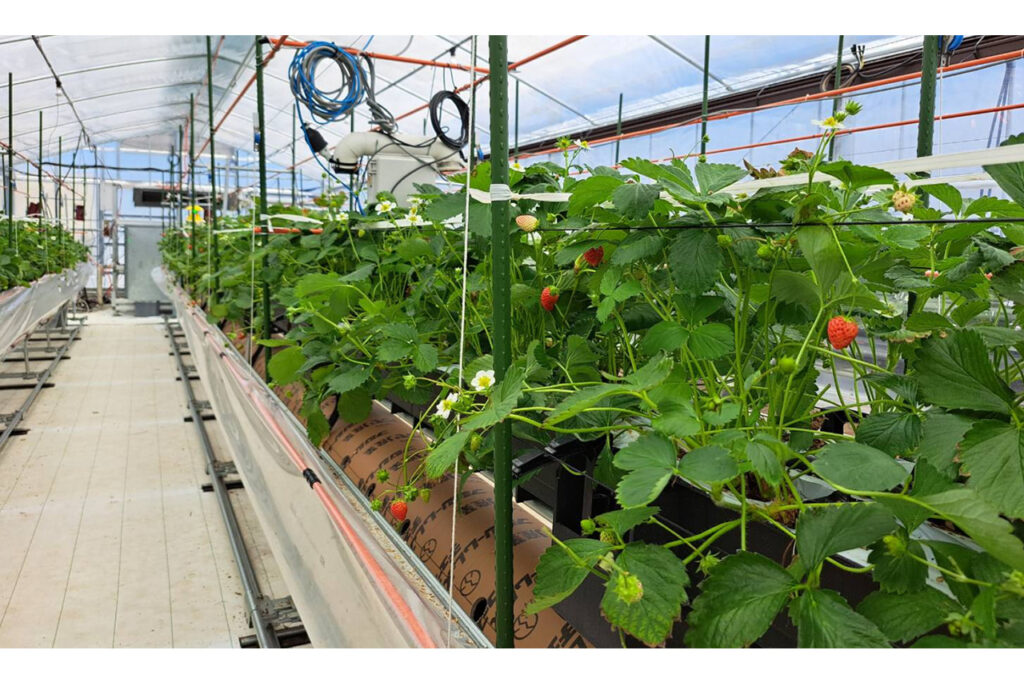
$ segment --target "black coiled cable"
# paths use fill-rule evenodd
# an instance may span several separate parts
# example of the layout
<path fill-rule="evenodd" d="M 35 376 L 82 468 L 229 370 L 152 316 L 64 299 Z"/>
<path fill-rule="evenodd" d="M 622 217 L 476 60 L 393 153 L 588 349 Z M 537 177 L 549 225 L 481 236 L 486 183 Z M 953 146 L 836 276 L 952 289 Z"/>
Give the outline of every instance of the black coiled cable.
<path fill-rule="evenodd" d="M 445 146 L 458 151 L 468 144 L 470 128 L 469 122 L 470 114 L 469 106 L 453 91 L 439 91 L 433 95 L 429 103 L 430 122 L 437 137 Z M 440 120 L 441 108 L 446 101 L 451 101 L 454 105 L 461 121 L 461 130 L 458 138 L 452 138 L 447 135 L 447 130 L 441 126 Z"/>

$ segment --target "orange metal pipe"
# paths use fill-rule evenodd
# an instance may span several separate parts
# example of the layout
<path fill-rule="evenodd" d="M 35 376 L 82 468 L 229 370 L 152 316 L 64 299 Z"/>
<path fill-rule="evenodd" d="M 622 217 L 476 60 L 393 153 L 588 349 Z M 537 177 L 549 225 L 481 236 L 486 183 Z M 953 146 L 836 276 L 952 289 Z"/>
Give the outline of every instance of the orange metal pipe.
<path fill-rule="evenodd" d="M 585 35 L 577 35 L 559 42 L 509 65 L 509 72 L 514 70 L 544 56 L 576 42 L 586 37 Z M 489 79 L 489 75 L 471 82 L 454 90 L 455 93 L 459 93 L 484 82 Z M 423 104 L 399 116 L 394 120 L 400 120 L 427 108 L 430 104 Z M 476 71 L 482 71 L 482 69 L 473 69 Z"/>
<path fill-rule="evenodd" d="M 920 71 L 803 96 L 766 104 L 739 111 L 732 111 L 709 115 L 707 121 L 722 120 L 742 115 L 755 113 L 773 108 L 832 98 L 842 95 L 920 78 Z M 694 120 L 662 125 L 638 131 L 609 136 L 589 141 L 590 145 L 594 146 L 631 138 L 655 134 L 667 130 L 696 124 L 700 122 L 699 118 Z M 941 68 L 939 72 L 946 73 L 978 66 L 1024 58 L 1024 49 L 967 61 Z M 557 152 L 557 147 L 533 152 L 523 153 L 514 158 L 522 159 Z"/>
<path fill-rule="evenodd" d="M 470 66 L 456 63 L 450 63 L 381 53 L 371 52 L 363 52 L 357 49 L 349 47 L 342 47 L 341 49 L 353 55 L 362 55 L 375 59 L 420 65 L 454 69 L 465 71 L 473 71 L 485 73 L 489 73 L 489 70 L 485 68 L 478 68 L 474 69 Z M 287 40 L 283 42 L 283 47 L 303 48 L 309 45 L 309 41 L 301 41 Z"/>

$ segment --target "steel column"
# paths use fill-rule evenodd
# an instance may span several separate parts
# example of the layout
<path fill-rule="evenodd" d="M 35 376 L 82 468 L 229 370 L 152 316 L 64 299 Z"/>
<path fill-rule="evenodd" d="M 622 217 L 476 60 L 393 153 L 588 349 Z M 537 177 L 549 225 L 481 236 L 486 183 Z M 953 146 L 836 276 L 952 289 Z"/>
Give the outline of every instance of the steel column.
<path fill-rule="evenodd" d="M 703 77 L 703 90 L 701 110 L 701 124 L 700 161 L 706 161 L 707 129 L 708 116 L 709 80 L 710 42 L 710 35 L 705 35 Z"/>
<path fill-rule="evenodd" d="M 514 648 L 514 604 L 512 518 L 511 422 L 506 420 L 494 426 L 495 557 L 496 561 L 495 596 L 496 610 L 496 647 Z M 492 283 L 494 339 L 493 356 L 496 381 L 503 381 L 511 362 L 511 286 L 509 215 L 509 199 L 491 199 Z M 492 190 L 497 185 L 507 185 L 509 177 L 508 164 L 508 81 L 507 36 L 493 35 L 489 37 L 490 85 L 491 173 Z"/>
<path fill-rule="evenodd" d="M 838 38 L 837 56 L 834 79 L 834 89 L 839 90 L 841 85 L 842 73 L 842 63 L 844 43 L 844 35 L 840 35 Z M 828 157 L 830 160 L 834 157 L 835 143 L 835 137 L 833 136 L 829 143 Z M 841 96 L 837 96 L 833 101 L 833 106 L 832 111 L 834 116 L 839 111 L 841 100 Z"/>
<path fill-rule="evenodd" d="M 190 95 L 190 112 L 188 124 L 190 139 L 189 143 L 188 158 L 189 164 L 188 168 L 190 192 L 189 221 L 190 226 L 188 254 L 187 261 L 190 267 L 189 275 L 192 276 L 191 267 L 196 257 L 196 246 L 194 209 L 196 202 L 194 172 L 194 157 L 193 157 L 195 138 L 194 111 L 194 95 Z M 190 278 L 189 283 L 190 287 L 193 283 Z"/>
<path fill-rule="evenodd" d="M 917 157 L 930 156 L 933 152 L 933 142 L 936 90 L 936 79 L 939 62 L 939 36 L 927 35 L 924 40 L 922 59 L 919 113 L 918 120 Z"/>
<path fill-rule="evenodd" d="M 616 130 L 616 135 L 621 137 L 622 127 L 623 101 L 624 96 L 621 92 L 619 96 Z M 620 159 L 620 140 L 616 138 L 615 153 L 615 164 L 618 164 Z"/>
<path fill-rule="evenodd" d="M 9 173 L 7 191 L 9 192 L 8 197 L 8 237 L 9 243 L 14 244 L 15 238 L 13 222 L 14 205 L 14 174 L 13 159 L 14 155 L 13 148 L 13 120 L 14 116 L 13 105 L 13 74 L 9 71 L 8 86 L 8 166 Z"/>
<path fill-rule="evenodd" d="M 44 202 L 43 193 L 42 175 L 43 163 L 43 114 L 41 110 L 39 113 L 39 151 L 37 169 L 38 195 L 39 202 L 38 211 L 38 229 L 43 238 L 44 252 L 44 270 L 49 271 L 48 234 L 43 225 L 43 206 Z"/>
<path fill-rule="evenodd" d="M 297 202 L 296 191 L 296 120 L 297 116 L 295 107 L 292 107 L 292 125 L 291 148 L 291 198 L 292 206 L 295 206 Z"/>
<path fill-rule="evenodd" d="M 219 271 L 218 237 L 216 233 L 217 225 L 216 163 L 215 158 L 214 123 L 213 88 L 213 72 L 211 38 L 207 34 L 206 39 L 207 73 L 207 84 L 209 123 L 210 128 L 209 141 L 211 172 L 210 219 L 209 223 L 208 246 L 214 272 Z M 217 295 L 219 291 L 219 275 L 214 275 L 211 285 L 209 298 L 211 306 L 215 304 Z"/>
<path fill-rule="evenodd" d="M 267 198 L 266 147 L 264 98 L 264 78 L 261 36 L 255 36 L 256 46 L 255 52 L 256 68 L 257 104 L 259 142 L 257 146 L 258 156 L 260 196 L 256 220 L 258 226 L 262 223 L 261 215 L 268 213 Z M 263 321 L 263 339 L 271 339 L 271 319 L 269 282 L 267 278 L 267 247 L 269 237 L 266 230 L 260 230 L 260 241 L 262 249 L 261 274 L 262 311 Z M 270 381 L 269 365 L 273 350 L 269 347 L 264 347 L 265 367 L 265 378 Z"/>

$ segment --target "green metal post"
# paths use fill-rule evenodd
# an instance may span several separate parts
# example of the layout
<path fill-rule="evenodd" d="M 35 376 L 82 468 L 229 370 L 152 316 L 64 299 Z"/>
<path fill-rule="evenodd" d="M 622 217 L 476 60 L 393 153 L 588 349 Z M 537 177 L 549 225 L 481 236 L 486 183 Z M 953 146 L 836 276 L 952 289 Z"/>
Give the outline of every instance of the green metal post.
<path fill-rule="evenodd" d="M 513 571 L 512 517 L 511 422 L 506 420 L 495 426 L 494 453 L 495 539 L 496 576 L 495 580 L 496 620 L 496 646 L 504 648 L 514 648 L 514 594 Z M 496 381 L 502 381 L 511 363 L 511 286 L 509 215 L 509 199 L 492 199 L 492 287 L 494 338 L 493 356 Z M 507 36 L 493 35 L 489 37 L 491 161 L 491 190 L 508 183 L 508 81 Z"/>
<path fill-rule="evenodd" d="M 704 57 L 703 78 L 703 90 L 701 114 L 701 126 L 700 161 L 706 161 L 707 127 L 709 87 L 710 36 L 710 35 L 705 35 Z"/>
<path fill-rule="evenodd" d="M 936 92 L 936 80 L 939 58 L 939 36 L 927 35 L 924 40 L 922 59 L 918 133 L 917 142 L 917 157 L 932 156 Z"/>
<path fill-rule="evenodd" d="M 15 241 L 15 236 L 13 223 L 14 203 L 14 177 L 13 154 L 13 120 L 14 116 L 13 103 L 13 74 L 9 71 L 8 86 L 8 164 L 9 174 L 7 191 L 9 192 L 8 197 L 8 240 L 12 245 Z"/>
<path fill-rule="evenodd" d="M 188 151 L 189 173 L 190 200 L 189 215 L 190 232 L 189 237 L 189 252 L 188 256 L 189 270 L 190 276 L 192 273 L 192 265 L 197 257 L 196 249 L 195 220 L 194 209 L 196 202 L 194 171 L 194 160 L 193 153 L 195 146 L 195 135 L 194 94 L 190 94 L 190 106 L 189 125 L 190 141 Z M 187 284 L 191 285 L 195 283 L 190 280 Z"/>
<path fill-rule="evenodd" d="M 518 158 L 519 150 L 519 115 L 520 109 L 519 105 L 520 101 L 519 96 L 520 82 L 517 78 L 515 82 L 515 99 L 514 150 L 515 150 L 514 155 Z"/>
<path fill-rule="evenodd" d="M 618 109 L 616 131 L 616 136 L 621 136 L 622 132 L 622 124 L 623 102 L 624 95 L 620 92 L 618 103 Z M 620 159 L 620 140 L 616 138 L 615 151 L 615 163 L 618 164 Z"/>
<path fill-rule="evenodd" d="M 350 216 L 356 210 L 355 199 L 356 199 L 354 191 L 355 187 L 354 181 L 350 186 L 353 191 L 350 191 L 349 202 L 349 210 Z M 355 128 L 355 117 L 354 110 L 350 115 L 350 132 L 354 132 Z M 471 140 L 472 138 L 472 130 L 471 132 Z"/>
<path fill-rule="evenodd" d="M 71 183 L 71 191 L 72 201 L 70 223 L 71 221 L 71 235 L 73 240 L 77 239 L 76 224 L 76 215 L 75 208 L 77 199 L 76 198 L 76 188 L 75 165 L 77 158 L 77 150 L 72 159 L 72 163 L 69 172 Z"/>
<path fill-rule="evenodd" d="M 296 120 L 297 116 L 295 107 L 292 107 L 292 128 L 291 151 L 291 201 L 293 207 L 297 204 L 296 188 Z"/>
<path fill-rule="evenodd" d="M 57 225 L 58 247 L 58 264 L 63 270 L 63 251 L 62 247 L 63 243 L 62 206 L 62 138 L 62 137 L 58 136 L 57 182 L 55 189 L 55 217 Z"/>
<path fill-rule="evenodd" d="M 213 75 L 211 37 L 207 34 L 206 39 L 207 69 L 207 85 L 209 124 L 210 171 L 211 183 L 210 208 L 210 223 L 208 243 L 214 274 L 219 271 L 218 234 L 216 234 L 217 226 L 217 204 L 214 117 L 213 90 Z M 215 274 L 210 292 L 210 305 L 215 304 L 217 295 L 219 291 L 219 274 Z"/>
<path fill-rule="evenodd" d="M 43 151 L 43 112 L 39 110 L 39 126 L 37 170 L 38 194 L 39 203 L 38 212 L 38 228 L 39 232 L 42 237 L 44 246 L 44 270 L 49 271 L 48 236 L 48 230 L 45 229 L 43 223 L 43 205 L 44 203 L 42 175 Z"/>
<path fill-rule="evenodd" d="M 844 35 L 839 35 L 838 40 L 837 57 L 834 78 L 834 89 L 838 90 L 841 86 L 842 74 L 842 63 L 844 44 Z M 833 115 L 839 111 L 842 96 L 838 96 L 833 99 Z M 828 157 L 830 160 L 834 157 L 835 137 L 833 136 L 829 143 Z"/>
<path fill-rule="evenodd" d="M 267 201 L 267 186 L 265 144 L 264 83 L 263 74 L 262 37 L 256 35 L 256 69 L 257 103 L 259 138 L 258 150 L 259 172 L 260 198 L 256 220 L 260 221 L 259 216 L 268 212 Z M 267 264 L 267 253 L 268 235 L 265 231 L 261 231 L 261 245 L 263 249 L 261 275 L 261 289 L 263 301 L 263 339 L 271 339 L 271 329 L 270 290 L 266 274 Z M 270 347 L 265 347 L 265 377 L 270 381 L 269 367 L 272 351 Z"/>

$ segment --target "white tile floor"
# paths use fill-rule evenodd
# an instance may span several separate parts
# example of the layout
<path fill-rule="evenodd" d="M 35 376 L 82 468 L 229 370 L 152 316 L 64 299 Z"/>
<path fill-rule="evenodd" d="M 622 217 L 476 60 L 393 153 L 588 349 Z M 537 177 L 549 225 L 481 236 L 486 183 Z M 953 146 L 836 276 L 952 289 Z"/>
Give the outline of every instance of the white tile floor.
<path fill-rule="evenodd" d="M 53 375 L 55 386 L 42 392 L 24 424 L 30 431 L 11 440 L 0 454 L 0 647 L 233 647 L 248 633 L 242 590 L 214 495 L 200 490 L 208 479 L 193 424 L 184 422 L 184 395 L 160 318 L 112 317 L 109 311 L 91 312 L 80 337 Z M 270 595 L 287 594 L 242 491 L 232 493 L 262 587 Z M 215 444 L 222 439 L 215 422 L 206 422 Z M 6 391 L 0 399 L 11 402 L 25 394 Z"/>

